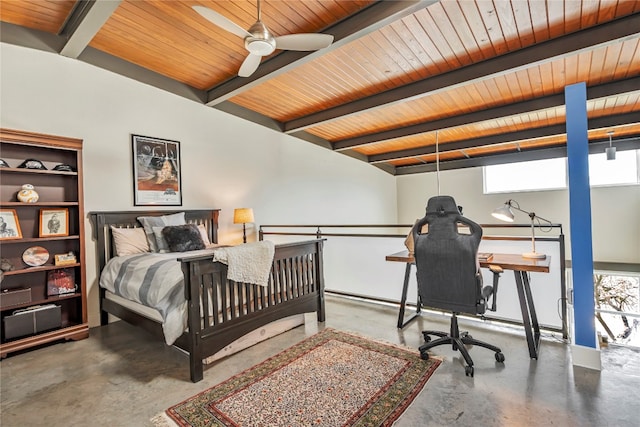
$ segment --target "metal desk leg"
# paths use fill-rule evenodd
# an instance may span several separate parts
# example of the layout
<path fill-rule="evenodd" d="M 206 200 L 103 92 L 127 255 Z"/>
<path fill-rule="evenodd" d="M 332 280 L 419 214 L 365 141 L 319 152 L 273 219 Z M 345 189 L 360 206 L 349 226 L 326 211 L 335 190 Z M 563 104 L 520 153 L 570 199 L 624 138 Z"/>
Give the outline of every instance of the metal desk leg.
<path fill-rule="evenodd" d="M 514 271 L 516 283 L 522 315 L 530 357 L 536 359 L 538 358 L 538 353 L 540 334 L 537 318 L 527 275 L 527 273 L 523 271 Z"/>
<path fill-rule="evenodd" d="M 397 326 L 400 330 L 418 317 L 421 310 L 421 305 L 419 300 L 418 302 L 416 311 L 417 312 L 404 322 L 405 309 L 411 269 L 411 263 L 406 263 L 405 274 L 404 279 L 398 319 Z"/>
<path fill-rule="evenodd" d="M 540 334 L 540 330 L 534 303 L 531 291 L 529 279 L 529 274 L 526 272 L 522 272 L 523 281 L 525 293 L 527 297 L 529 312 L 531 319 L 534 336 L 534 340 L 536 352 L 535 353 L 537 358 L 539 351 Z"/>

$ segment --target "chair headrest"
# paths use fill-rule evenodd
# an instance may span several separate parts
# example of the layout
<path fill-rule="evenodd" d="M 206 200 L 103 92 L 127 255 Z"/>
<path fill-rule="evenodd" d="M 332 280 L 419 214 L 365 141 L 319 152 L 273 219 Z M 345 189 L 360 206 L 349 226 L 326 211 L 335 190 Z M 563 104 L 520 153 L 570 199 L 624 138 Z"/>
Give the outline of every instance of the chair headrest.
<path fill-rule="evenodd" d="M 457 215 L 461 214 L 453 197 L 449 196 L 434 196 L 429 199 L 427 204 L 426 211 L 426 215 L 435 215 L 433 214 L 442 215 L 453 214 Z"/>

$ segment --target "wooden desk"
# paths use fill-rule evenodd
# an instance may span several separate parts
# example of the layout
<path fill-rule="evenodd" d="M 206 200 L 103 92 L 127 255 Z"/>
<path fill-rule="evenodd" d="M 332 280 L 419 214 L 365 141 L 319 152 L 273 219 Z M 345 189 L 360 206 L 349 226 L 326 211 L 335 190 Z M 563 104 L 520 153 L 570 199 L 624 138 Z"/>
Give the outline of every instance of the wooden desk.
<path fill-rule="evenodd" d="M 480 266 L 486 268 L 493 264 L 505 269 L 514 271 L 515 279 L 529 351 L 530 357 L 536 359 L 538 358 L 540 331 L 530 287 L 528 272 L 538 272 L 549 273 L 550 257 L 548 256 L 544 259 L 527 259 L 518 254 L 504 254 L 494 253 L 491 259 L 480 261 Z M 406 250 L 386 256 L 386 261 L 405 262 L 406 266 L 397 327 L 402 329 L 419 315 L 421 311 L 421 301 L 418 295 L 416 314 L 405 321 L 404 317 L 411 266 L 416 263 L 414 257 Z"/>

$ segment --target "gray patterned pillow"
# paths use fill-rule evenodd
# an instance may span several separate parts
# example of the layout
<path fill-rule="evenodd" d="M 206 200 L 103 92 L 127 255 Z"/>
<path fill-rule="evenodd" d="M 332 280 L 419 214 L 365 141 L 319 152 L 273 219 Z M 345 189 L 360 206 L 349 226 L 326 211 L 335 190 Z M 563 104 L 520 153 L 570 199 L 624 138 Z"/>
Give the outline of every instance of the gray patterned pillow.
<path fill-rule="evenodd" d="M 158 227 L 178 225 L 182 225 L 186 224 L 184 211 L 178 213 L 161 216 L 150 216 L 144 217 L 142 216 L 137 218 L 138 220 L 143 226 L 151 252 L 159 252 L 159 247 L 152 227 Z"/>
<path fill-rule="evenodd" d="M 152 227 L 154 232 L 155 237 L 158 248 L 157 252 L 160 253 L 165 253 L 169 252 L 169 248 L 167 243 L 162 233 L 162 230 L 166 227 L 164 226 L 160 226 L 158 227 Z"/>

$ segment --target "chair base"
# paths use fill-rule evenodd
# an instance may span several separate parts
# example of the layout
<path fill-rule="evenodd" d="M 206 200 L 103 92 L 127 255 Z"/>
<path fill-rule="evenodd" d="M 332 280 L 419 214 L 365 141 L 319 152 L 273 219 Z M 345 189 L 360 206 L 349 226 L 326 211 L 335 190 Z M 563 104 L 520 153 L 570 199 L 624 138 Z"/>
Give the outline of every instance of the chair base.
<path fill-rule="evenodd" d="M 473 361 L 465 345 L 474 345 L 486 348 L 495 352 L 495 358 L 498 363 L 503 363 L 505 358 L 500 348 L 485 342 L 477 340 L 466 332 L 460 334 L 458 324 L 457 316 L 454 312 L 451 319 L 451 325 L 449 334 L 439 331 L 426 330 L 422 332 L 426 342 L 419 349 L 422 359 L 427 360 L 429 356 L 427 350 L 440 345 L 451 344 L 453 350 L 461 353 L 467 364 L 465 368 L 465 375 L 473 377 L 474 375 Z M 431 341 L 430 335 L 438 336 L 438 339 Z"/>

